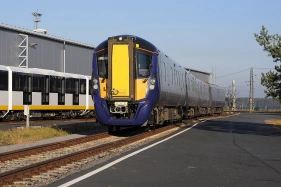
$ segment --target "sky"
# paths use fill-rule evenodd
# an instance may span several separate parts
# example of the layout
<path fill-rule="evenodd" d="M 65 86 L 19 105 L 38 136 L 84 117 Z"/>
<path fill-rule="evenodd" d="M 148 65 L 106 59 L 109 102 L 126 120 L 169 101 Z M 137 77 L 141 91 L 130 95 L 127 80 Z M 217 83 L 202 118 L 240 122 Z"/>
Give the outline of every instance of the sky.
<path fill-rule="evenodd" d="M 132 34 L 143 38 L 149 41 L 166 53 L 170 57 L 181 65 L 186 67 L 208 72 L 216 71 L 215 83 L 229 90 L 233 80 L 235 81 L 237 97 L 249 97 L 250 68 L 253 68 L 254 80 L 254 97 L 265 97 L 264 88 L 260 83 L 261 73 L 265 73 L 274 68 L 276 64 L 255 40 L 254 33 L 259 33 L 264 24 L 270 34 L 281 34 L 281 0 L 275 0 L 160 0 L 81 0 L 77 1 L 71 0 L 66 1 L 50 0 L 46 1 L 30 0 L 26 1 L 18 0 L 1 1 L 0 23 L 18 27 L 30 30 L 34 30 L 34 25 L 32 13 L 37 11 L 43 15 L 38 27 L 46 30 L 51 35 L 96 46 L 109 37 L 121 34 Z"/>

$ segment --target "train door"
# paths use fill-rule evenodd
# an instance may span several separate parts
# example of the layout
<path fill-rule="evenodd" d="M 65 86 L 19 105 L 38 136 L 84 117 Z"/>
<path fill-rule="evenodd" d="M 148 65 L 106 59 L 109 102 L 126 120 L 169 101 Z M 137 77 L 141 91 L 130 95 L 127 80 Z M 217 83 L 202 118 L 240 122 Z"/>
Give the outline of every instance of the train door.
<path fill-rule="evenodd" d="M 108 76 L 108 85 L 110 92 L 111 98 L 115 100 L 123 100 L 121 101 L 132 100 L 134 97 L 134 71 L 135 73 L 134 66 L 134 38 L 128 37 L 114 37 L 108 39 L 108 71 L 112 73 Z"/>
<path fill-rule="evenodd" d="M 42 93 L 42 105 L 49 105 L 49 76 L 44 76 L 42 80 L 43 80 L 43 85 L 42 83 L 43 88 Z"/>
<path fill-rule="evenodd" d="M 26 105 L 31 105 L 32 103 L 32 76 L 27 74 L 24 74 L 23 77 L 23 85 L 24 83 L 23 90 L 23 104 Z"/>
<path fill-rule="evenodd" d="M 57 85 L 58 91 L 58 105 L 65 105 L 65 78 L 61 77 L 58 77 Z"/>

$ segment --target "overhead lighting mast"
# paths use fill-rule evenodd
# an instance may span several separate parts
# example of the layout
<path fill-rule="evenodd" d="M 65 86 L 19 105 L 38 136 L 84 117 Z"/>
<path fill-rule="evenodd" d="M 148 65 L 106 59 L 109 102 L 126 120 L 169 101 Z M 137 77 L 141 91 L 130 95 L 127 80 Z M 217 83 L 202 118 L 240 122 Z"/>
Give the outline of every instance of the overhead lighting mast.
<path fill-rule="evenodd" d="M 33 12 L 32 14 L 34 17 L 34 28 L 35 30 L 38 29 L 38 22 L 41 22 L 41 18 L 42 14 L 38 12 L 38 9 L 37 12 Z"/>

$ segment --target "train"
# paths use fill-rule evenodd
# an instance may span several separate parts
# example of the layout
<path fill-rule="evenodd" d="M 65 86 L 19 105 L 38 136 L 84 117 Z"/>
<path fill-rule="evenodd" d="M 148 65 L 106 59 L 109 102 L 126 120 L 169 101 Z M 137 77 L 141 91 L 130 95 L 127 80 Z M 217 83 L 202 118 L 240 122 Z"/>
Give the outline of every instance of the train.
<path fill-rule="evenodd" d="M 77 74 L 59 72 L 52 70 L 33 68 L 24 68 L 0 65 L 0 120 L 22 120 L 26 119 L 25 111 L 32 117 L 41 118 L 74 118 L 82 116 L 87 116 L 92 117 L 95 115 L 93 102 L 91 96 L 91 77 L 83 75 Z"/>
<path fill-rule="evenodd" d="M 162 125 L 168 122 L 175 122 L 180 121 L 184 118 L 190 118 L 205 115 L 222 114 L 225 101 L 225 90 L 219 86 L 203 82 L 193 75 L 185 68 L 180 65 L 153 44 L 146 40 L 140 37 L 132 35 L 118 35 L 109 38 L 98 45 L 94 50 L 92 69 L 92 96 L 97 120 L 102 124 L 108 126 L 108 132 L 118 131 L 120 127 L 139 126 L 151 126 Z"/>

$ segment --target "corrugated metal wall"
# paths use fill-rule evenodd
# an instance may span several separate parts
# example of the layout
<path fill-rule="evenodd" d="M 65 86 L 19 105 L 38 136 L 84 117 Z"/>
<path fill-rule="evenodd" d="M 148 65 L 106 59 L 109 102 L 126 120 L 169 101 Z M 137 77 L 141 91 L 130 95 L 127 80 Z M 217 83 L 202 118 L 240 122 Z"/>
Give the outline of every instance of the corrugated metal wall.
<path fill-rule="evenodd" d="M 17 33 L 12 31 L 6 30 L 0 28 L 0 63 L 1 65 L 14 66 L 18 66 L 19 62 L 19 46 L 18 48 L 19 42 L 19 37 Z"/>
<path fill-rule="evenodd" d="M 70 44 L 66 44 L 66 50 L 65 54 L 66 58 L 66 72 L 71 72 L 79 74 L 91 75 L 92 60 L 93 50 L 91 49 L 84 48 L 79 46 L 75 46 Z M 89 63 L 84 63 L 87 62 Z"/>
<path fill-rule="evenodd" d="M 28 36 L 28 68 L 37 68 L 48 69 L 63 72 L 64 70 L 64 41 L 59 41 L 54 39 L 34 35 L 26 33 L 24 34 Z M 69 73 L 73 73 L 87 75 L 91 75 L 93 48 L 73 44 L 65 42 L 65 72 Z M 22 51 L 19 46 L 23 39 L 19 34 L 19 32 L 12 30 L 0 28 L 0 65 L 15 66 L 19 66 L 21 60 L 19 57 L 20 52 Z M 37 45 L 30 46 L 32 43 Z"/>
<path fill-rule="evenodd" d="M 50 39 L 41 38 L 33 36 L 29 36 L 28 39 L 30 44 L 34 43 L 38 44 L 32 47 L 29 46 L 28 65 L 29 68 L 36 68 L 49 69 L 57 71 L 63 71 L 63 45 L 65 45 L 61 42 L 49 40 Z"/>

